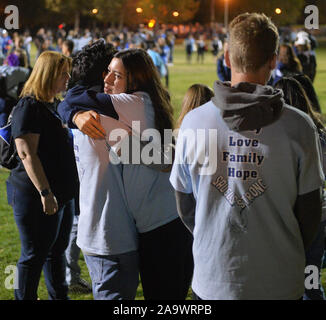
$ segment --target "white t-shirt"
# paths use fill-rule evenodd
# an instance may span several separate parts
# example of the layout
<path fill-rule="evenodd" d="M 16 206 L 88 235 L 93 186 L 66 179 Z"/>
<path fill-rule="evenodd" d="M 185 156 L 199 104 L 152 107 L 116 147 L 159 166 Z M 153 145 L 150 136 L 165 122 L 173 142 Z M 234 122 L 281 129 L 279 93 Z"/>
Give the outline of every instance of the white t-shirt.
<path fill-rule="evenodd" d="M 73 129 L 74 141 L 74 147 L 80 183 L 80 214 L 78 228 L 77 245 L 85 252 L 89 254 L 106 255 L 120 254 L 136 250 L 138 248 L 136 227 L 132 216 L 127 206 L 122 177 L 122 164 L 114 165 L 110 159 L 110 155 L 105 140 L 94 140 L 89 137 L 78 130 Z M 111 123 L 117 121 L 109 117 L 101 115 L 101 123 L 109 136 L 112 129 L 118 128 Z"/>
<path fill-rule="evenodd" d="M 170 222 L 178 217 L 175 198 L 173 189 L 169 181 L 169 173 L 161 172 L 139 164 L 123 164 L 123 181 L 128 207 L 135 220 L 138 232 L 142 233 L 150 231 Z M 110 95 L 115 110 L 120 118 L 118 120 L 132 128 L 133 121 L 138 121 L 138 125 L 134 126 L 140 135 L 145 134 L 145 129 L 155 128 L 155 115 L 153 106 L 150 98 L 148 94 L 144 92 L 136 92 L 132 94 L 126 94 Z"/>
<path fill-rule="evenodd" d="M 320 188 L 324 182 L 319 151 L 319 141 L 314 124 L 307 115 L 289 106 L 284 107 L 281 118 L 272 124 L 262 128 L 259 132 L 253 131 L 235 132 L 230 130 L 222 119 L 220 110 L 211 101 L 187 114 L 180 129 L 177 145 L 175 161 L 170 178 L 171 183 L 178 192 L 193 193 L 196 201 L 193 253 L 195 265 L 192 286 L 195 293 L 203 299 L 298 299 L 303 295 L 305 259 L 304 249 L 298 222 L 294 214 L 293 209 L 297 196 L 305 194 Z M 204 167 L 206 159 L 210 160 L 209 166 Z"/>

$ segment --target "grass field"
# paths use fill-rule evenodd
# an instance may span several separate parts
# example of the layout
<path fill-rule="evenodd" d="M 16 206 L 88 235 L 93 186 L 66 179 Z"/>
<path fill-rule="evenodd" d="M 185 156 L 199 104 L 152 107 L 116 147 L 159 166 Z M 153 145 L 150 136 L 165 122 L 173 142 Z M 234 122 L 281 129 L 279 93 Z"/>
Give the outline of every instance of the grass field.
<path fill-rule="evenodd" d="M 214 57 L 207 52 L 204 64 L 197 64 L 195 54 L 191 65 L 186 63 L 184 49 L 180 46 L 176 48 L 175 55 L 174 66 L 170 67 L 170 92 L 174 109 L 175 119 L 179 115 L 182 99 L 188 87 L 195 83 L 203 83 L 213 88 L 213 83 L 216 78 L 216 65 Z M 5 184 L 9 171 L 0 168 L 0 300 L 9 300 L 13 299 L 13 289 L 6 289 L 5 285 L 8 281 L 11 274 L 6 272 L 7 266 L 15 265 L 20 255 L 20 245 L 18 232 L 14 221 L 11 207 L 7 206 Z M 315 82 L 315 87 L 319 97 L 323 112 L 326 113 L 326 48 L 321 48 L 317 50 L 318 73 Z M 43 277 L 40 283 L 38 295 L 41 300 L 48 299 Z M 82 277 L 86 279 L 90 280 L 86 266 L 81 255 L 80 261 L 80 265 L 82 269 Z M 92 295 L 69 294 L 71 299 L 84 300 L 92 299 Z M 141 285 L 139 285 L 136 299 L 143 299 Z M 322 281 L 326 290 L 326 269 L 323 270 Z"/>

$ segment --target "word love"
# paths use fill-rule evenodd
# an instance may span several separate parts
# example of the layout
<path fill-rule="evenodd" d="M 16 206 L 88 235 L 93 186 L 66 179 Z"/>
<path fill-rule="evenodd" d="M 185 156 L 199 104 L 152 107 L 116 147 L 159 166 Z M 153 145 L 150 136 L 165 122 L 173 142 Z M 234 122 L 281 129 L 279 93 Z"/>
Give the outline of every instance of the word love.
<path fill-rule="evenodd" d="M 240 139 L 235 139 L 234 137 L 230 136 L 229 139 L 229 146 L 237 146 L 242 147 L 240 146 L 250 147 L 250 146 L 254 147 L 258 147 L 259 142 L 258 141 L 257 139 L 244 139 L 238 138 Z"/>

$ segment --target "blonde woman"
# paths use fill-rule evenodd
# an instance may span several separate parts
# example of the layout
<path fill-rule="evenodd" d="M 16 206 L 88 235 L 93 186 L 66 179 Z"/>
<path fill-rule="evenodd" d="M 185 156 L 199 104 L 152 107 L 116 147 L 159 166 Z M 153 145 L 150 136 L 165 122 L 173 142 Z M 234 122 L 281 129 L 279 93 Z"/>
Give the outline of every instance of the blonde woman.
<path fill-rule="evenodd" d="M 71 64 L 71 60 L 60 53 L 47 51 L 42 53 L 36 62 L 33 70 L 21 93 L 21 98 L 13 113 L 12 124 L 12 133 L 18 154 L 18 164 L 11 172 L 7 185 L 8 199 L 13 208 L 15 220 L 20 234 L 21 246 L 21 255 L 17 264 L 18 274 L 17 288 L 14 293 L 17 300 L 37 300 L 37 289 L 41 272 L 43 267 L 49 299 L 67 299 L 68 288 L 65 279 L 65 258 L 64 253 L 68 243 L 72 222 L 73 202 L 78 186 L 76 167 L 68 130 L 64 128 L 56 112 L 57 96 L 60 92 L 66 90 Z"/>
<path fill-rule="evenodd" d="M 214 91 L 207 86 L 202 84 L 193 84 L 195 85 L 190 86 L 187 91 L 184 97 L 182 104 L 181 112 L 179 117 L 177 121 L 177 128 L 179 128 L 181 124 L 183 119 L 188 112 L 201 105 L 211 100 L 211 99 L 214 95 Z"/>

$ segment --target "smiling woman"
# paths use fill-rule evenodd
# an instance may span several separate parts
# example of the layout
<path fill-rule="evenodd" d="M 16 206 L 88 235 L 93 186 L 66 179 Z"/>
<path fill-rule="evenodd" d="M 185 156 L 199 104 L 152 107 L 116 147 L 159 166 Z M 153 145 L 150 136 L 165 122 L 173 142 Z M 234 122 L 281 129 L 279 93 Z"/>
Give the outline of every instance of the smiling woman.
<path fill-rule="evenodd" d="M 130 49 L 117 52 L 108 66 L 108 72 L 104 80 L 104 94 L 79 85 L 69 90 L 65 99 L 59 106 L 59 112 L 71 127 L 80 129 L 74 131 L 75 150 L 78 150 L 78 170 L 82 175 L 80 193 L 80 218 L 78 227 L 77 244 L 83 251 L 92 278 L 94 299 L 126 299 L 125 291 L 132 283 L 131 278 L 121 276 L 120 287 L 114 287 L 109 275 L 112 266 L 106 271 L 104 267 L 100 269 L 95 267 L 101 261 L 108 268 L 113 261 L 119 270 L 123 270 L 122 261 L 118 264 L 114 262 L 117 255 L 122 255 L 121 246 L 127 242 L 121 240 L 133 235 L 133 228 L 129 232 L 107 232 L 112 224 L 125 229 L 131 222 L 137 232 L 134 251 L 130 247 L 126 249 L 139 255 L 139 268 L 145 300 L 182 300 L 186 298 L 192 275 L 193 266 L 191 249 L 192 243 L 192 236 L 178 217 L 174 194 L 169 181 L 169 173 L 165 170 L 154 170 L 133 160 L 124 162 L 122 166 L 109 162 L 109 156 L 105 147 L 104 135 L 112 130 L 112 123 L 120 123 L 132 128 L 133 121 L 138 121 L 140 133 L 152 128 L 159 131 L 163 140 L 165 129 L 173 129 L 172 109 L 168 92 L 164 89 L 157 71 L 149 55 L 143 49 Z M 128 270 L 136 270 L 136 284 L 133 295 L 134 297 L 138 281 L 138 264 L 128 263 Z M 111 222 L 102 231 L 99 227 L 101 219 Z M 100 205 L 96 197 L 101 198 L 104 205 Z M 94 238 L 102 234 L 100 243 Z M 113 201 L 119 201 L 119 209 L 117 206 Z M 120 187 L 122 196 L 117 196 Z M 102 73 L 98 73 L 98 79 L 101 79 Z M 89 244 L 97 242 L 97 246 Z M 115 219 L 114 213 L 119 213 Z M 98 170 L 103 166 L 103 171 Z"/>
<path fill-rule="evenodd" d="M 122 93 L 127 91 L 127 88 L 129 80 L 128 74 L 125 69 L 121 60 L 116 58 L 113 58 L 108 68 L 108 72 L 104 80 L 105 83 L 104 88 L 104 92 L 108 94 L 117 94 Z"/>

